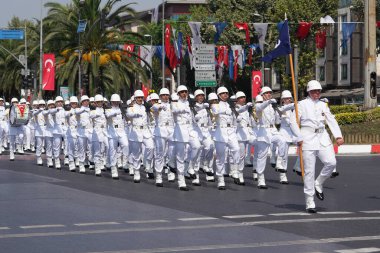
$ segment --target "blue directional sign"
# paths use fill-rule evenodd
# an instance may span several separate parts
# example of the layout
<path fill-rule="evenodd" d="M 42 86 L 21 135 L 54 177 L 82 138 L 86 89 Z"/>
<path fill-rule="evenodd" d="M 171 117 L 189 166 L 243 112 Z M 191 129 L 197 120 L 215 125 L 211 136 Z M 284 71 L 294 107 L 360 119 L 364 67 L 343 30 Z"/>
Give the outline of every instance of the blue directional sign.
<path fill-rule="evenodd" d="M 87 20 L 80 20 L 78 25 L 77 32 L 77 33 L 81 33 L 85 31 L 87 24 Z"/>
<path fill-rule="evenodd" d="M 0 39 L 5 40 L 23 40 L 24 38 L 24 30 L 0 30 Z"/>

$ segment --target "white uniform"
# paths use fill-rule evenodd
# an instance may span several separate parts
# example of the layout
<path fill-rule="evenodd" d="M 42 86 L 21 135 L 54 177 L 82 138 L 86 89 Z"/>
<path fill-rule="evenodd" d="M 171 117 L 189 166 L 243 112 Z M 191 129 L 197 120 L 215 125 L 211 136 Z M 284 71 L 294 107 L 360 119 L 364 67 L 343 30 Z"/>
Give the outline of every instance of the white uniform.
<path fill-rule="evenodd" d="M 85 173 L 85 169 L 84 164 L 86 159 L 86 155 L 87 153 L 87 158 L 89 162 L 93 162 L 92 151 L 91 145 L 93 128 L 92 123 L 90 119 L 90 109 L 91 108 L 82 106 L 82 107 L 75 110 L 78 120 L 78 148 L 79 168 L 81 173 Z"/>
<path fill-rule="evenodd" d="M 35 109 L 34 111 L 33 109 L 33 115 L 35 124 L 35 128 L 36 148 L 36 153 L 37 159 L 40 159 L 42 153 L 44 136 L 45 128 L 45 118 L 43 114 L 41 113 L 45 110 L 41 109 Z"/>
<path fill-rule="evenodd" d="M 69 167 L 70 171 L 75 171 L 75 165 L 74 161 L 78 156 L 77 151 L 78 153 L 78 123 L 77 118 L 75 112 L 76 109 L 73 108 L 69 111 L 65 112 L 66 121 L 68 126 L 67 129 L 67 139 L 69 162 Z"/>
<path fill-rule="evenodd" d="M 7 127 L 6 114 L 6 110 L 4 106 L 0 106 L 0 154 L 2 153 L 3 149 L 4 137 L 5 139 Z"/>
<path fill-rule="evenodd" d="M 146 111 L 146 108 L 143 104 L 139 105 L 137 103 L 127 109 L 127 117 L 130 118 L 132 123 L 129 135 L 130 146 L 132 165 L 134 172 L 134 180 L 139 183 L 140 179 L 140 161 L 142 158 L 142 145 L 146 146 L 144 154 L 145 161 L 144 165 L 146 170 L 150 173 L 152 172 L 151 164 L 153 157 L 154 144 L 151 132 L 150 132 L 148 124 L 149 124 Z"/>
<path fill-rule="evenodd" d="M 240 156 L 238 138 L 236 132 L 234 117 L 231 110 L 230 105 L 226 102 L 220 100 L 219 104 L 213 104 L 211 108 L 213 113 L 216 117 L 216 127 L 214 135 L 214 138 L 216 150 L 216 175 L 221 179 L 226 172 L 225 170 L 226 154 L 226 148 L 228 148 L 232 158 L 231 162 L 231 167 L 233 171 L 236 171 L 239 162 Z"/>
<path fill-rule="evenodd" d="M 108 145 L 107 123 L 104 111 L 104 108 L 98 107 L 90 112 L 90 119 L 92 119 L 93 128 L 92 137 L 92 145 L 95 167 L 95 174 L 100 176 L 103 165 L 103 154 L 109 150 Z M 116 168 L 112 167 L 112 177 L 116 178 L 118 177 L 118 173 Z"/>
<path fill-rule="evenodd" d="M 53 157 L 55 160 L 55 164 L 57 169 L 61 168 L 60 167 L 60 162 L 59 158 L 61 151 L 62 144 L 62 140 L 66 135 L 66 129 L 67 129 L 65 121 L 65 111 L 63 107 L 58 107 L 49 110 L 54 122 L 53 135 Z"/>
<path fill-rule="evenodd" d="M 303 145 L 302 147 L 303 151 L 304 169 L 305 173 L 304 178 L 304 191 L 306 198 L 315 196 L 315 187 L 322 188 L 324 181 L 329 177 L 336 166 L 336 160 L 332 142 L 325 128 L 325 122 L 326 122 L 334 137 L 337 138 L 341 138 L 342 134 L 337 122 L 324 102 L 318 100 L 314 101 L 309 97 L 299 102 L 299 114 L 301 129 L 301 133 L 303 140 Z M 317 155 L 324 165 L 316 181 L 315 181 L 315 164 Z"/>
<path fill-rule="evenodd" d="M 123 116 L 120 107 L 114 107 L 106 110 L 106 114 L 108 128 L 107 128 L 109 140 L 109 152 L 111 167 L 116 165 L 117 160 L 116 159 L 116 155 L 118 144 L 121 148 L 123 157 L 122 161 L 123 163 L 122 165 L 124 169 L 128 169 L 128 164 L 129 144 L 127 136 L 125 130 L 125 126 Z"/>
<path fill-rule="evenodd" d="M 42 114 L 44 116 L 45 124 L 44 136 L 45 138 L 45 148 L 46 152 L 47 162 L 48 167 L 52 167 L 53 165 L 52 159 L 53 155 L 53 133 L 55 125 L 55 123 L 53 117 L 50 113 L 50 111 L 51 110 L 47 109 L 43 111 Z"/>

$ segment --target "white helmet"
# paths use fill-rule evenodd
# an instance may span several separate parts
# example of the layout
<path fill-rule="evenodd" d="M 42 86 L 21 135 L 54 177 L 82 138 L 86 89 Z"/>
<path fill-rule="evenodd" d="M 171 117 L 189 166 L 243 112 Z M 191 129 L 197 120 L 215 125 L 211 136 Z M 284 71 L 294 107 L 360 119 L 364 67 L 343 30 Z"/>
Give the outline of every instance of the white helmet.
<path fill-rule="evenodd" d="M 144 97 L 144 94 L 142 90 L 137 90 L 134 92 L 134 96 L 135 98 L 140 97 Z"/>
<path fill-rule="evenodd" d="M 266 86 L 265 86 L 263 87 L 262 88 L 260 94 L 261 95 L 262 95 L 267 92 L 273 92 L 271 88 Z"/>
<path fill-rule="evenodd" d="M 146 99 L 146 102 L 149 102 L 151 99 L 150 95 L 148 95 Z"/>
<path fill-rule="evenodd" d="M 107 98 L 105 96 L 103 99 L 104 102 L 108 102 Z"/>
<path fill-rule="evenodd" d="M 78 103 L 78 98 L 75 96 L 71 96 L 70 99 L 70 103 Z"/>
<path fill-rule="evenodd" d="M 18 102 L 19 102 L 17 98 L 12 98 L 11 101 L 11 103 Z"/>
<path fill-rule="evenodd" d="M 222 93 L 228 93 L 228 91 L 226 87 L 222 86 L 223 87 L 219 87 L 217 90 L 217 95 L 220 95 Z"/>
<path fill-rule="evenodd" d="M 103 102 L 104 100 L 103 96 L 99 94 L 97 94 L 96 96 L 95 94 L 94 101 L 95 102 Z"/>
<path fill-rule="evenodd" d="M 255 99 L 256 104 L 258 102 L 263 102 L 263 97 L 261 95 L 257 95 Z"/>
<path fill-rule="evenodd" d="M 30 105 L 30 102 L 28 101 L 27 100 L 26 105 Z"/>
<path fill-rule="evenodd" d="M 90 97 L 89 101 L 91 102 L 95 102 L 95 98 L 94 97 Z"/>
<path fill-rule="evenodd" d="M 34 100 L 32 104 L 32 105 L 37 106 L 38 104 L 38 100 Z"/>
<path fill-rule="evenodd" d="M 159 93 L 160 97 L 162 95 L 170 95 L 170 93 L 169 89 L 165 88 L 162 88 Z"/>
<path fill-rule="evenodd" d="M 25 98 L 21 98 L 20 100 L 20 104 L 26 104 L 26 99 Z"/>
<path fill-rule="evenodd" d="M 215 93 L 209 93 L 208 98 L 209 102 L 211 100 L 218 100 L 217 94 Z"/>
<path fill-rule="evenodd" d="M 236 99 L 241 97 L 245 97 L 247 96 L 243 93 L 245 92 L 238 91 L 235 96 L 236 96 Z"/>
<path fill-rule="evenodd" d="M 229 98 L 232 100 L 236 100 L 236 95 L 233 95 Z"/>
<path fill-rule="evenodd" d="M 63 97 L 59 96 L 58 95 L 55 99 L 55 102 L 63 101 L 62 102 L 64 101 Z"/>
<path fill-rule="evenodd" d="M 10 105 L 9 102 L 5 102 L 5 105 L 8 106 Z"/>
<path fill-rule="evenodd" d="M 0 96 L 0 101 L 4 101 L 5 100 L 1 97 Z"/>
<path fill-rule="evenodd" d="M 150 94 L 150 100 L 159 100 L 159 97 L 157 93 L 154 93 Z"/>
<path fill-rule="evenodd" d="M 128 107 L 130 105 L 132 101 L 130 99 L 129 100 L 128 99 L 126 103 Z"/>
<path fill-rule="evenodd" d="M 194 95 L 193 94 L 189 94 L 189 98 L 192 99 L 194 99 Z"/>
<path fill-rule="evenodd" d="M 181 92 L 182 91 L 188 91 L 187 87 L 183 85 L 179 85 L 177 88 L 177 93 Z"/>
<path fill-rule="evenodd" d="M 89 97 L 87 95 L 83 95 L 82 97 L 81 95 L 81 103 L 86 100 L 89 100 Z"/>
<path fill-rule="evenodd" d="M 54 100 L 48 100 L 47 103 L 47 105 L 55 104 Z"/>
<path fill-rule="evenodd" d="M 38 104 L 41 105 L 46 105 L 45 101 L 43 100 L 39 100 Z"/>
<path fill-rule="evenodd" d="M 70 101 L 69 100 L 65 100 L 64 105 L 67 105 L 65 106 L 70 105 Z"/>
<path fill-rule="evenodd" d="M 174 101 L 178 101 L 179 98 L 177 94 L 175 93 L 174 92 L 171 96 L 171 100 Z"/>
<path fill-rule="evenodd" d="M 111 102 L 120 102 L 121 100 L 119 94 L 113 94 L 110 99 Z"/>
<path fill-rule="evenodd" d="M 282 91 L 281 95 L 281 99 L 288 98 L 292 98 L 292 95 L 290 91 L 289 90 L 285 90 L 283 91 Z"/>
<path fill-rule="evenodd" d="M 308 82 L 307 87 L 307 92 L 308 92 L 312 90 L 322 90 L 322 88 L 320 82 L 316 80 L 312 80 Z"/>
<path fill-rule="evenodd" d="M 197 97 L 199 95 L 205 95 L 203 91 L 200 89 L 199 89 L 194 92 L 194 96 Z"/>

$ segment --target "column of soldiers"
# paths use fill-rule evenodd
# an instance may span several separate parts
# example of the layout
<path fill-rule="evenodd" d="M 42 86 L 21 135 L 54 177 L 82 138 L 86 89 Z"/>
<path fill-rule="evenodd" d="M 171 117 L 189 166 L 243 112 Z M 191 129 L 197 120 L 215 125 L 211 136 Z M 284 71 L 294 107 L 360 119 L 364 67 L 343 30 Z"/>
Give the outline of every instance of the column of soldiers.
<path fill-rule="evenodd" d="M 201 186 L 200 176 L 204 174 L 208 182 L 215 182 L 219 190 L 226 190 L 225 176 L 231 176 L 236 185 L 245 185 L 243 170 L 249 165 L 253 167 L 253 177 L 259 189 L 267 189 L 265 174 L 267 156 L 271 156 L 271 162 L 279 175 L 279 179 L 282 184 L 288 184 L 286 173 L 288 168 L 288 151 L 290 144 L 294 143 L 303 147 L 305 166 L 304 190 L 307 212 L 315 212 L 314 194 L 320 199 L 324 199 L 323 184 L 337 166 L 331 142 L 325 128 L 326 123 L 341 146 L 343 140 L 339 127 L 325 103 L 320 100 L 321 85 L 314 80 L 308 83 L 307 89 L 309 96 L 299 103 L 299 116 L 301 128 L 297 124 L 291 92 L 282 91 L 280 106 L 272 96 L 272 90 L 268 87 L 263 87 L 261 94 L 256 97 L 255 104 L 246 101 L 246 95 L 240 91 L 235 94 L 235 100 L 230 99 L 228 90 L 224 87 L 219 87 L 216 93 L 209 93 L 207 100 L 203 90 L 196 90 L 194 96 L 190 97 L 186 86 L 180 85 L 177 89 L 177 93 L 170 94 L 168 89 L 162 88 L 158 94 L 152 93 L 144 102 L 144 93 L 137 89 L 130 100 L 124 105 L 118 94 L 113 94 L 108 102 L 102 95 L 73 97 L 66 101 L 60 96 L 46 102 L 43 100 L 33 101 L 30 112 L 30 118 L 26 125 L 18 126 L 10 124 L 8 108 L 4 104 L 4 100 L 0 98 L 0 153 L 9 146 L 11 162 L 15 159 L 15 152 L 23 153 L 25 149 L 35 152 L 37 165 L 62 169 L 61 158 L 70 171 L 84 174 L 88 170 L 93 170 L 97 177 L 109 168 L 113 179 L 119 179 L 119 170 L 123 170 L 131 175 L 135 183 L 140 183 L 143 169 L 147 179 L 155 179 L 156 187 L 163 187 L 165 176 L 169 182 L 178 181 L 178 188 L 183 191 L 188 191 L 186 179 L 194 186 Z M 315 159 L 318 155 L 324 166 L 319 176 L 315 180 Z M 13 107 L 26 101 L 13 98 L 11 102 Z"/>

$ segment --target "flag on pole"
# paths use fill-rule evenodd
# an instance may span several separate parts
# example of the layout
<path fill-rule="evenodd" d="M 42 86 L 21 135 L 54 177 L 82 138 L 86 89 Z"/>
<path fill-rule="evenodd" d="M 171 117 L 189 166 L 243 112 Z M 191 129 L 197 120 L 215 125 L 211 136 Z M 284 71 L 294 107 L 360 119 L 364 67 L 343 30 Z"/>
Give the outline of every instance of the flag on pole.
<path fill-rule="evenodd" d="M 247 44 L 248 44 L 250 43 L 250 39 L 249 28 L 247 23 L 235 23 L 235 26 L 240 30 L 244 30 L 245 32 L 246 39 L 245 37 L 245 39 Z"/>
<path fill-rule="evenodd" d="M 214 36 L 214 44 L 215 44 L 219 41 L 220 37 L 227 25 L 227 23 L 225 22 L 214 22 L 214 27 L 215 25 L 216 32 Z"/>
<path fill-rule="evenodd" d="M 134 44 L 124 44 L 123 49 L 125 51 L 130 52 L 134 52 L 135 46 Z M 131 57 L 131 54 L 127 53 L 128 57 Z"/>
<path fill-rule="evenodd" d="M 348 40 L 350 40 L 353 32 L 355 31 L 356 27 L 356 23 L 342 23 L 342 40 L 341 47 L 346 49 Z"/>
<path fill-rule="evenodd" d="M 308 35 L 312 25 L 312 22 L 300 22 L 297 31 L 296 36 L 297 36 L 299 40 L 301 40 L 305 39 Z"/>
<path fill-rule="evenodd" d="M 326 45 L 326 31 L 323 29 L 322 29 L 318 31 L 317 32 L 315 36 L 316 43 L 316 47 L 319 49 L 324 49 Z"/>
<path fill-rule="evenodd" d="M 264 50 L 265 39 L 266 37 L 268 25 L 267 23 L 255 23 L 253 25 L 258 37 L 260 48 L 262 50 Z"/>
<path fill-rule="evenodd" d="M 288 22 L 286 19 L 281 28 L 277 44 L 274 49 L 266 54 L 262 59 L 262 61 L 267 62 L 271 62 L 276 58 L 286 55 L 290 54 L 292 51 L 290 42 L 289 31 Z"/>
<path fill-rule="evenodd" d="M 55 89 L 55 55 L 53 54 L 44 54 L 43 57 L 43 62 L 42 85 L 42 89 L 45 90 L 54 91 Z"/>
<path fill-rule="evenodd" d="M 234 58 L 233 51 L 231 48 L 229 51 L 229 76 L 232 81 L 234 77 Z"/>
<path fill-rule="evenodd" d="M 200 22 L 188 22 L 188 24 L 191 30 L 194 44 L 202 44 L 201 36 L 200 32 L 200 28 L 202 23 Z"/>

